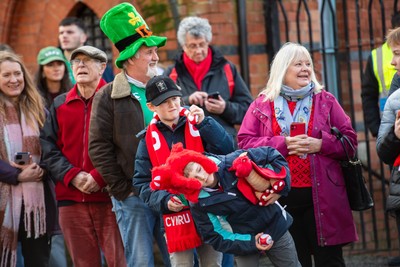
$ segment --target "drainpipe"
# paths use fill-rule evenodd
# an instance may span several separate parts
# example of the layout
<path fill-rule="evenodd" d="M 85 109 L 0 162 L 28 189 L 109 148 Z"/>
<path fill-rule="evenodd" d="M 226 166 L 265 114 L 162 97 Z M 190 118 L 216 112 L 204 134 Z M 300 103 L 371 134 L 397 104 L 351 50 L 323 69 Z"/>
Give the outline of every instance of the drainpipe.
<path fill-rule="evenodd" d="M 241 75 L 244 81 L 250 90 L 250 80 L 248 58 L 248 50 L 247 29 L 246 25 L 247 27 L 246 21 L 247 23 L 246 8 L 246 1 L 244 0 L 238 0 L 237 3 L 238 18 L 239 30 L 239 54 L 241 70 Z"/>

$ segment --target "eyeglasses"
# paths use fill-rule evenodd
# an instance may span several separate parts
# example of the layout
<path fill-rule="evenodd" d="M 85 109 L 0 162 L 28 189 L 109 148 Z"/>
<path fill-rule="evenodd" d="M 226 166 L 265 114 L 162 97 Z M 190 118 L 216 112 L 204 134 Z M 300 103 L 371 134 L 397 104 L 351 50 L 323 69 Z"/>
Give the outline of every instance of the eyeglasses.
<path fill-rule="evenodd" d="M 198 48 L 202 48 L 202 49 L 207 47 L 208 45 L 208 43 L 206 42 L 202 42 L 198 44 L 194 44 L 194 43 L 186 45 L 186 47 L 190 50 L 196 50 Z"/>
<path fill-rule="evenodd" d="M 82 59 L 74 59 L 70 61 L 72 66 L 78 66 L 81 62 L 86 66 L 90 63 L 96 62 L 99 63 L 100 61 L 96 59 L 88 58 L 84 58 Z"/>

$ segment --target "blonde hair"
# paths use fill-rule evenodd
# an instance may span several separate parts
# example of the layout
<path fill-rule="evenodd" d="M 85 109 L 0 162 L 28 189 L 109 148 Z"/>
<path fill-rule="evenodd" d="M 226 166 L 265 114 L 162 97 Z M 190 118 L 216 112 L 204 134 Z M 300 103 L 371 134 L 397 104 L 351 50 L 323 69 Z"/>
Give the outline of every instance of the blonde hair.
<path fill-rule="evenodd" d="M 386 37 L 386 41 L 388 45 L 390 48 L 395 45 L 400 45 L 400 27 L 397 27 L 397 28 L 389 30 L 387 35 Z"/>
<path fill-rule="evenodd" d="M 19 106 L 22 111 L 26 116 L 27 122 L 31 127 L 35 128 L 35 120 L 41 128 L 43 126 L 45 121 L 45 113 L 44 102 L 42 98 L 33 81 L 29 72 L 23 63 L 20 57 L 13 53 L 5 51 L 0 51 L 0 71 L 1 69 L 1 64 L 7 61 L 12 62 L 18 63 L 20 66 L 23 74 L 25 86 L 19 97 Z M 1 90 L 0 93 L 0 114 L 5 116 L 5 103 L 6 97 Z"/>
<path fill-rule="evenodd" d="M 324 88 L 317 80 L 315 75 L 314 68 L 311 56 L 307 49 L 303 46 L 297 43 L 287 42 L 289 43 L 285 43 L 277 53 L 274 58 L 271 65 L 269 79 L 265 88 L 259 95 L 265 95 L 264 101 L 270 100 L 271 101 L 275 100 L 279 95 L 283 82 L 285 75 L 290 64 L 296 61 L 301 58 L 306 57 L 311 64 L 311 81 L 315 84 L 314 92 L 318 93 Z"/>

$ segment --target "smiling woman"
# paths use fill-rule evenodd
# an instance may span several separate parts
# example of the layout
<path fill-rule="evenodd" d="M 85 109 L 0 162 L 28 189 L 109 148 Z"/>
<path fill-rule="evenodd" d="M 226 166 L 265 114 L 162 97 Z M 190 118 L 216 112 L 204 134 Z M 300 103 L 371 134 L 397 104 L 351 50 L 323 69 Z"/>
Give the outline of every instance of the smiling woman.
<path fill-rule="evenodd" d="M 0 253 L 1 266 L 16 266 L 17 241 L 21 242 L 25 266 L 48 266 L 50 249 L 48 235 L 53 227 L 52 223 L 55 218 L 55 205 L 49 185 L 50 181 L 45 174 L 45 170 L 41 166 L 40 161 L 41 155 L 39 137 L 39 132 L 45 121 L 45 111 L 42 99 L 21 59 L 15 54 L 2 51 L 0 55 L 0 158 L 2 165 L 0 169 Z M 29 161 L 22 164 L 17 164 L 15 155 L 30 154 Z M 4 172 L 9 170 L 16 174 L 8 179 Z"/>
<path fill-rule="evenodd" d="M 331 133 L 330 129 L 334 126 L 347 136 L 353 146 L 357 147 L 357 136 L 351 124 L 350 119 L 332 94 L 324 90 L 322 85 L 316 79 L 310 54 L 304 46 L 294 43 L 286 43 L 277 53 L 271 66 L 269 78 L 266 87 L 248 109 L 238 134 L 239 148 L 247 148 L 265 146 L 275 147 L 288 160 L 291 177 L 291 191 L 288 196 L 280 199 L 280 203 L 285 205 L 294 218 L 290 231 L 293 236 L 300 262 L 302 266 L 312 266 L 312 257 L 316 267 L 333 265 L 338 266 L 345 266 L 342 251 L 342 245 L 358 240 L 352 215 L 346 193 L 344 180 L 338 159 L 343 161 L 346 157 L 339 141 Z M 305 126 L 305 132 L 291 136 L 289 131 L 295 122 Z"/>

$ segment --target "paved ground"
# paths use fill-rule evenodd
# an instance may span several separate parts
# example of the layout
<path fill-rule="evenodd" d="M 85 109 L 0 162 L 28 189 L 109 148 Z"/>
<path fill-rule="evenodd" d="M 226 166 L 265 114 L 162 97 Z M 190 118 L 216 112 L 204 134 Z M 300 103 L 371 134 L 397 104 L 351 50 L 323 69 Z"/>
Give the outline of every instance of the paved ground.
<path fill-rule="evenodd" d="M 362 254 L 364 255 L 355 255 L 347 256 L 345 257 L 346 267 L 387 267 L 388 265 L 387 266 L 388 257 L 382 256 L 370 255 L 366 255 Z M 273 265 L 269 262 L 268 258 L 262 258 L 261 262 L 260 267 L 273 267 Z"/>
<path fill-rule="evenodd" d="M 362 254 L 353 254 L 353 255 L 346 251 L 344 251 L 346 267 L 388 267 L 387 263 L 389 259 L 393 257 L 393 253 L 394 252 L 366 252 Z M 261 258 L 259 267 L 273 267 L 268 258 L 265 256 Z M 156 257 L 156 267 L 163 267 L 162 261 Z M 391 254 L 392 256 L 386 256 Z"/>
<path fill-rule="evenodd" d="M 365 254 L 361 254 L 363 255 L 351 255 L 345 256 L 346 267 L 387 267 L 388 265 L 387 266 L 388 257 L 379 255 Z M 260 262 L 260 266 L 258 267 L 273 267 L 273 265 L 272 265 L 267 257 L 263 257 Z M 160 267 L 164 265 L 160 264 L 155 266 Z"/>

